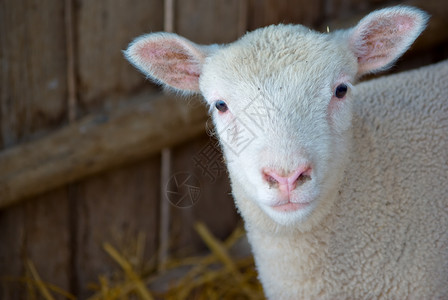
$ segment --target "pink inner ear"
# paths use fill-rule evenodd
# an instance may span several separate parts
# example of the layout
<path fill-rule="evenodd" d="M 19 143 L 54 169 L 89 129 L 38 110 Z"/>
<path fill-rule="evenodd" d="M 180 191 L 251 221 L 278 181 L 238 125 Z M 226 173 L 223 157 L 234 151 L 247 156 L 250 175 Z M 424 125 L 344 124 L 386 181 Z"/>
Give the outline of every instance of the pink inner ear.
<path fill-rule="evenodd" d="M 185 90 L 199 90 L 199 78 L 201 70 L 201 65 L 199 59 L 190 52 L 182 45 L 175 41 L 148 41 L 143 43 L 136 50 L 136 54 L 143 62 L 149 62 L 149 69 L 153 72 L 153 76 L 174 87 Z"/>
<path fill-rule="evenodd" d="M 365 26 L 359 29 L 355 34 L 360 40 L 354 42 L 358 54 L 359 72 L 362 73 L 382 68 L 394 60 L 406 49 L 409 36 L 415 28 L 415 19 L 409 16 L 398 15 L 393 17 L 384 17 L 371 21 Z"/>

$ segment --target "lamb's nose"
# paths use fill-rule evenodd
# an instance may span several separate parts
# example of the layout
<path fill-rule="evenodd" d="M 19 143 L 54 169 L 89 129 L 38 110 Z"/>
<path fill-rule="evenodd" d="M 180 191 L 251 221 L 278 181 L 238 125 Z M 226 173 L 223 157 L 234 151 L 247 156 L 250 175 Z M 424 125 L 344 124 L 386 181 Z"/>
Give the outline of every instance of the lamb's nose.
<path fill-rule="evenodd" d="M 262 174 L 263 178 L 269 185 L 271 187 L 277 188 L 283 191 L 288 193 L 296 188 L 296 187 L 301 185 L 311 179 L 311 174 L 312 168 L 308 165 L 302 165 L 294 171 L 289 173 L 290 174 L 286 176 L 280 175 L 283 173 L 278 171 L 270 169 L 263 169 Z"/>

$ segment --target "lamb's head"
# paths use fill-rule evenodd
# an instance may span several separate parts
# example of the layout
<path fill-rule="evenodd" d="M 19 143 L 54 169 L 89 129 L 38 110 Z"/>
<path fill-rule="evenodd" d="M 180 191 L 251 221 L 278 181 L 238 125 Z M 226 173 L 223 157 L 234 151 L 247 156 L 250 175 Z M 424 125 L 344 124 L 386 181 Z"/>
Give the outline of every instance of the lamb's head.
<path fill-rule="evenodd" d="M 387 68 L 402 54 L 423 30 L 427 18 L 424 12 L 410 7 L 397 7 L 374 12 L 366 17 L 355 27 L 348 30 L 322 34 L 299 25 L 284 25 L 270 26 L 247 34 L 236 42 L 226 45 L 200 46 L 174 34 L 160 33 L 146 35 L 136 39 L 125 53 L 129 60 L 152 79 L 180 91 L 188 93 L 201 92 L 210 107 L 212 117 L 223 148 L 231 179 L 241 201 L 252 201 L 277 224 L 292 225 L 304 223 L 317 207 L 329 207 L 344 173 L 344 166 L 349 156 L 351 116 L 351 90 L 356 79 L 363 74 Z"/>

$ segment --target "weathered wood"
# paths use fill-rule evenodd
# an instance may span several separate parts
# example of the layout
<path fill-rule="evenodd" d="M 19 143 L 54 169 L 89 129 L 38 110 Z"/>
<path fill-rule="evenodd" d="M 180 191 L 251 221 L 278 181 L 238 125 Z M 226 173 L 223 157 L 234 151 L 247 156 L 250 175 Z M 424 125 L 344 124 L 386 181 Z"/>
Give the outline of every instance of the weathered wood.
<path fill-rule="evenodd" d="M 205 174 L 201 174 L 202 170 L 196 164 L 195 159 L 202 160 L 203 163 L 207 163 L 201 155 L 201 149 L 208 144 L 210 138 L 204 135 L 172 149 L 171 150 L 172 157 L 170 179 L 178 175 L 180 182 L 187 176 L 191 175 L 198 180 L 189 184 L 199 184 L 190 188 L 182 187 L 178 190 L 171 184 L 165 188 L 165 193 L 169 190 L 181 193 L 177 199 L 170 193 L 172 203 L 181 196 L 187 203 L 180 203 L 176 206 L 171 204 L 170 216 L 171 222 L 169 255 L 179 255 L 179 251 L 184 251 L 190 254 L 196 253 L 203 245 L 193 226 L 196 220 L 203 220 L 212 232 L 221 238 L 229 234 L 235 226 L 237 219 L 232 197 L 225 191 L 229 190 L 229 183 L 225 174 L 212 181 Z M 240 10 L 245 8 L 247 0 L 216 1 L 202 0 L 178 0 L 175 6 L 175 32 L 196 42 L 206 44 L 232 42 L 244 33 L 246 28 L 246 16 Z M 197 200 L 196 204 L 190 207 L 182 207 L 189 202 Z M 196 192 L 200 192 L 199 199 L 195 199 Z M 168 201 L 166 194 L 162 201 Z M 217 160 L 219 164 L 220 157 L 218 152 Z M 213 163 L 208 167 L 213 168 Z"/>
<path fill-rule="evenodd" d="M 12 207 L 7 210 L 0 211 L 0 236 L 1 240 L 0 247 L 0 277 L 13 277 L 15 278 L 23 276 L 23 248 L 25 236 L 24 220 L 25 216 L 25 211 L 22 205 Z M 0 283 L 0 299 L 25 299 L 23 285 L 19 283 L 4 281 Z"/>
<path fill-rule="evenodd" d="M 61 100 L 66 96 L 66 55 L 64 21 L 64 1 L 56 0 L 44 0 L 37 2 L 33 0 L 24 0 L 19 3 L 13 0 L 0 1 L 0 59 L 1 63 L 0 72 L 0 149 L 8 147 L 27 140 L 33 135 L 48 131 L 66 123 L 66 102 Z"/>
<path fill-rule="evenodd" d="M 191 255 L 205 249 L 204 245 L 193 227 L 196 221 L 202 221 L 207 225 L 208 229 L 221 239 L 227 237 L 235 227 L 239 219 L 231 193 L 230 185 L 225 165 L 223 161 L 222 154 L 215 138 L 205 135 L 195 139 L 184 145 L 180 145 L 172 150 L 173 157 L 171 179 L 178 178 L 178 183 L 187 176 L 192 176 L 193 180 L 186 182 L 197 188 L 197 192 L 192 192 L 184 188 L 175 189 L 175 185 L 171 184 L 166 187 L 164 200 L 171 202 L 171 255 Z M 175 200 L 180 198 L 173 197 L 170 191 L 178 191 L 185 200 L 176 205 Z"/>
<path fill-rule="evenodd" d="M 187 100 L 168 96 L 145 94 L 130 99 L 127 106 L 112 112 L 106 112 L 88 117 L 53 134 L 40 140 L 19 146 L 0 153 L 0 208 L 28 197 L 53 189 L 57 187 L 109 168 L 141 159 L 157 152 L 164 147 L 171 146 L 184 142 L 204 132 L 207 116 L 205 107 L 196 99 Z"/>
<path fill-rule="evenodd" d="M 69 123 L 73 123 L 76 119 L 77 111 L 77 96 L 76 94 L 77 90 L 76 73 L 75 66 L 76 62 L 75 51 L 76 53 L 75 44 L 75 39 L 74 4 L 74 0 L 65 0 L 65 21 L 66 41 L 67 63 L 67 102 L 68 106 L 67 108 L 68 112 L 67 114 Z"/>
<path fill-rule="evenodd" d="M 248 11 L 249 15 L 248 20 L 248 29 L 252 30 L 272 24 L 285 23 L 285 24 L 292 23 L 301 24 L 310 27 L 314 27 L 323 15 L 323 1 L 291 0 L 249 0 L 250 7 Z"/>
<path fill-rule="evenodd" d="M 84 114 L 113 103 L 115 99 L 107 96 L 115 94 L 124 94 L 140 86 L 151 87 L 150 83 L 124 59 L 121 50 L 125 49 L 132 39 L 144 33 L 163 30 L 163 0 L 130 0 L 126 1 L 118 0 L 108 0 L 100 1 L 80 0 L 78 7 L 77 31 L 79 86 L 79 100 L 81 113 Z"/>
<path fill-rule="evenodd" d="M 43 281 L 56 285 L 70 292 L 71 250 L 71 241 L 69 235 L 70 214 L 66 189 L 62 188 L 37 197 L 34 201 L 28 201 L 19 206 L 14 206 L 7 210 L 0 211 L 0 277 L 15 279 L 27 277 L 31 278 L 26 269 L 26 260 L 31 260 Z M 29 299 L 30 295 L 24 282 L 4 281 L 0 291 L 0 298 L 5 299 Z"/>
<path fill-rule="evenodd" d="M 164 201 L 163 194 L 169 179 L 171 167 L 171 148 L 163 148 L 161 152 L 160 179 L 159 218 L 159 247 L 157 255 L 157 269 L 159 272 L 164 270 L 168 259 L 169 251 L 170 224 L 171 220 L 170 215 L 170 207 L 168 202 Z M 175 7 L 174 9 L 175 0 L 164 0 L 164 31 L 169 32 L 174 32 L 174 17 Z"/>
<path fill-rule="evenodd" d="M 29 201 L 25 203 L 25 214 L 24 223 L 26 235 L 25 246 L 26 251 L 25 257 L 32 261 L 43 280 L 56 285 L 68 291 L 70 290 L 70 272 L 72 267 L 70 263 L 71 255 L 70 224 L 70 218 L 69 201 L 66 188 L 60 188 L 38 197 L 33 201 Z"/>
<path fill-rule="evenodd" d="M 176 2 L 175 21 L 175 32 L 192 40 L 198 43 L 210 44 L 213 43 L 225 43 L 233 41 L 243 33 L 239 24 L 240 19 L 239 10 L 241 6 L 240 2 L 245 0 L 213 1 L 207 0 L 184 0 Z"/>
<path fill-rule="evenodd" d="M 104 242 L 110 243 L 124 254 L 131 258 L 131 262 L 141 267 L 154 258 L 157 248 L 158 239 L 159 203 L 159 189 L 155 188 L 159 185 L 160 156 L 157 156 L 133 164 L 89 178 L 77 183 L 76 188 L 77 210 L 71 213 L 76 215 L 77 221 L 76 238 L 78 242 L 75 248 L 77 269 L 75 270 L 78 283 L 76 288 L 79 299 L 86 299 L 92 292 L 87 289 L 88 284 L 98 280 L 98 274 L 110 274 L 121 268 L 107 255 L 102 246 Z M 137 254 L 137 242 L 139 234 L 143 234 L 144 238 L 140 244 L 142 252 Z M 144 271 L 138 268 L 138 272 Z"/>
<path fill-rule="evenodd" d="M 45 0 L 41 1 L 29 0 L 20 1 L 6 0 L 0 2 L 0 149 L 8 148 L 41 136 L 67 123 L 67 102 L 63 100 L 67 93 L 67 62 L 64 14 L 64 1 L 56 0 Z M 23 279 L 27 275 L 25 259 L 31 260 L 43 280 L 57 285 L 66 290 L 70 290 L 70 248 L 68 220 L 68 200 L 64 189 L 54 190 L 22 204 L 0 212 L 0 278 L 4 276 Z M 0 299 L 26 299 L 33 298 L 24 282 L 2 280 L 0 290 Z M 0 202 L 4 196 L 0 191 Z M 0 163 L 0 172 L 4 168 Z"/>

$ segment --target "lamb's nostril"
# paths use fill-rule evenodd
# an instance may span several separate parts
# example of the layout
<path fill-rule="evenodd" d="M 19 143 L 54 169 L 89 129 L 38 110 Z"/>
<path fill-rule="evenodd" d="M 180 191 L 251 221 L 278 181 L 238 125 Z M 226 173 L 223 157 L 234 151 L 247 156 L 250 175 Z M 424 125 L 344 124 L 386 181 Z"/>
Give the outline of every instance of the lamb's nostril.
<path fill-rule="evenodd" d="M 263 172 L 263 176 L 264 180 L 268 183 L 270 188 L 278 186 L 279 182 L 273 177 L 267 173 Z"/>
<path fill-rule="evenodd" d="M 306 174 L 303 174 L 303 173 L 297 178 L 296 182 L 299 186 L 307 182 L 307 181 L 311 180 L 311 176 Z"/>

